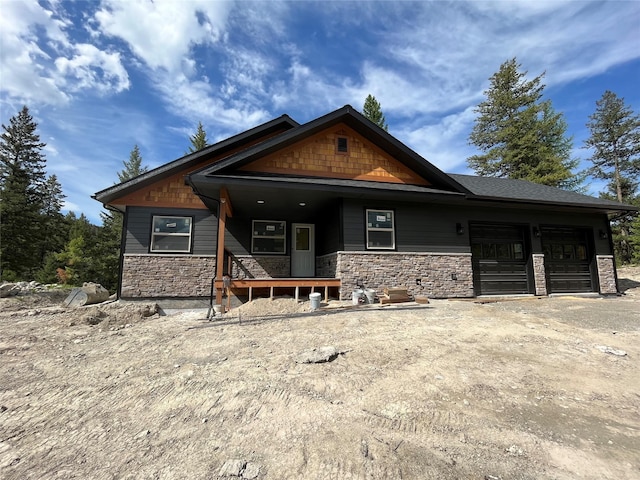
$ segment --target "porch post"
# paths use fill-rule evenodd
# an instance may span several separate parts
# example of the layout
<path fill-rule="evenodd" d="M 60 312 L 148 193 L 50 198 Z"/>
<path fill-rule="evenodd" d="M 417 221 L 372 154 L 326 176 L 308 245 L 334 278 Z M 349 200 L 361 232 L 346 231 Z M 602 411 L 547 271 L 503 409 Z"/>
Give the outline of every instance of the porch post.
<path fill-rule="evenodd" d="M 226 188 L 222 187 L 220 191 L 220 203 L 218 224 L 217 241 L 216 266 L 216 280 L 220 286 L 222 283 L 222 278 L 224 274 L 224 257 L 225 247 L 224 242 L 226 226 L 226 217 L 232 217 L 232 209 L 229 194 Z M 222 297 L 223 287 L 216 288 L 216 304 L 220 305 L 222 302 Z"/>

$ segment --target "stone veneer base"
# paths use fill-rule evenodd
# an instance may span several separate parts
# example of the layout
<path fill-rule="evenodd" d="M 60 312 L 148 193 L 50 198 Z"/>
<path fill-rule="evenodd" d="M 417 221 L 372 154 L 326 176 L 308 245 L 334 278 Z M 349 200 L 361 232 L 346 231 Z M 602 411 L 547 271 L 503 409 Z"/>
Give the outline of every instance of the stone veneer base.
<path fill-rule="evenodd" d="M 596 261 L 597 265 L 599 286 L 601 294 L 617 294 L 616 276 L 615 272 L 614 259 L 613 255 L 596 255 Z"/>
<path fill-rule="evenodd" d="M 546 283 L 546 275 L 544 258 L 544 254 L 532 254 L 532 260 L 534 272 L 534 276 L 535 294 L 538 296 L 546 296 L 548 293 Z"/>
<path fill-rule="evenodd" d="M 141 255 L 125 254 L 123 260 L 121 291 L 121 298 L 157 298 L 180 297 L 208 297 L 210 293 L 211 283 L 215 270 L 216 256 L 152 254 Z"/>
<path fill-rule="evenodd" d="M 463 298 L 474 297 L 473 278 L 471 254 L 459 253 L 385 252 L 339 252 L 316 257 L 316 275 L 323 278 L 340 278 L 342 283 L 341 300 L 350 299 L 352 291 L 360 285 L 374 289 L 381 293 L 384 287 L 406 287 L 411 295 L 422 295 L 434 298 Z M 150 254 L 124 254 L 121 293 L 121 298 L 192 298 L 209 296 L 216 260 L 216 256 Z M 232 278 L 276 278 L 289 277 L 290 257 L 259 257 L 243 256 L 234 258 Z M 597 255 L 596 260 L 601 294 L 617 294 L 613 255 Z M 536 295 L 547 295 L 544 259 L 543 254 L 532 254 Z"/>
<path fill-rule="evenodd" d="M 470 253 L 434 253 L 412 252 L 353 252 L 341 251 L 336 253 L 336 277 L 342 280 L 341 298 L 346 299 L 351 298 L 351 292 L 360 285 L 374 289 L 381 293 L 384 287 L 406 287 L 410 295 L 422 295 L 433 298 L 465 298 L 474 296 L 472 264 Z"/>

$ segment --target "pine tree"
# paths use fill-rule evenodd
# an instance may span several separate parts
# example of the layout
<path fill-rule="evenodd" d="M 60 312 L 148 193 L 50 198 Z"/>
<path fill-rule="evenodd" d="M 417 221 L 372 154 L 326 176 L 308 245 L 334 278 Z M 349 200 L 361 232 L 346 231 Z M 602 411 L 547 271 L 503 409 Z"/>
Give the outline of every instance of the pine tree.
<path fill-rule="evenodd" d="M 138 145 L 136 143 L 130 153 L 129 161 L 123 161 L 124 169 L 118 173 L 118 177 L 121 182 L 127 181 L 140 175 L 147 172 L 148 170 L 147 166 L 142 167 L 142 159 Z"/>
<path fill-rule="evenodd" d="M 579 162 L 571 158 L 572 138 L 566 136 L 567 125 L 561 114 L 555 112 L 550 101 L 541 101 L 544 86 L 542 82 L 543 74 L 526 81 L 527 72 L 520 71 L 521 66 L 514 58 L 502 64 L 499 70 L 490 79 L 490 87 L 485 93 L 487 99 L 478 105 L 475 110 L 478 116 L 469 138 L 469 143 L 476 146 L 485 153 L 469 157 L 468 164 L 478 175 L 522 179 L 551 186 L 574 189 L 579 188 L 582 178 L 572 172 Z"/>
<path fill-rule="evenodd" d="M 209 145 L 208 140 L 206 136 L 206 133 L 201 122 L 199 122 L 196 133 L 190 137 L 191 145 L 187 153 L 193 153 L 202 149 Z"/>
<path fill-rule="evenodd" d="M 377 125 L 384 130 L 388 132 L 388 126 L 380 104 L 375 97 L 370 94 L 366 97 L 364 104 L 362 114 L 368 119 Z"/>
<path fill-rule="evenodd" d="M 43 191 L 43 207 L 41 212 L 42 222 L 46 235 L 43 237 L 40 248 L 40 265 L 43 269 L 47 256 L 53 252 L 57 252 L 64 248 L 69 228 L 68 224 L 64 221 L 64 217 L 61 211 L 64 201 L 65 195 L 63 194 L 62 187 L 58 181 L 56 175 L 51 175 L 46 180 Z"/>
<path fill-rule="evenodd" d="M 89 222 L 83 213 L 78 219 L 72 212 L 65 217 L 69 227 L 68 240 L 63 250 L 49 257 L 46 265 L 45 270 L 55 269 L 56 278 L 58 282 L 70 285 L 80 285 L 85 282 L 94 282 L 103 284 L 103 273 L 98 267 L 103 253 L 99 241 L 100 229 Z"/>
<path fill-rule="evenodd" d="M 593 164 L 589 171 L 594 177 L 607 180 L 614 183 L 618 202 L 623 202 L 622 182 L 624 178 L 635 179 L 636 187 L 640 169 L 640 115 L 636 115 L 624 102 L 624 98 L 620 98 L 614 93 L 607 90 L 596 104 L 596 112 L 590 116 L 590 121 L 586 124 L 592 134 L 585 142 L 585 147 L 593 149 L 593 154 L 589 159 Z"/>
<path fill-rule="evenodd" d="M 587 125 L 592 135 L 584 142 L 585 148 L 591 148 L 593 152 L 589 160 L 594 164 L 589 170 L 590 174 L 596 178 L 607 180 L 607 192 L 600 196 L 631 204 L 640 204 L 638 192 L 640 185 L 640 115 L 635 114 L 625 103 L 624 99 L 607 90 L 596 104 L 596 110 L 589 118 Z M 635 230 L 640 226 L 635 214 L 629 214 L 618 218 L 612 222 L 612 229 L 615 252 L 618 260 L 623 263 L 629 263 L 640 256 L 640 244 L 637 240 L 640 232 Z"/>
<path fill-rule="evenodd" d="M 9 126 L 2 124 L 3 131 L 0 142 L 0 268 L 3 279 L 29 279 L 40 266 L 43 258 L 42 245 L 46 232 L 42 219 L 42 214 L 45 209 L 47 184 L 45 169 L 46 159 L 42 151 L 46 144 L 41 142 L 39 136 L 36 132 L 37 126 L 25 105 L 20 112 L 9 120 Z"/>
<path fill-rule="evenodd" d="M 123 222 L 123 215 L 117 211 L 107 211 L 100 214 L 102 225 L 94 239 L 94 250 L 92 268 L 102 285 L 110 291 L 114 291 L 118 289 L 120 251 Z M 129 161 L 123 161 L 124 168 L 116 174 L 121 182 L 134 178 L 148 171 L 148 166 L 143 166 L 139 148 L 136 144 L 130 154 Z"/>

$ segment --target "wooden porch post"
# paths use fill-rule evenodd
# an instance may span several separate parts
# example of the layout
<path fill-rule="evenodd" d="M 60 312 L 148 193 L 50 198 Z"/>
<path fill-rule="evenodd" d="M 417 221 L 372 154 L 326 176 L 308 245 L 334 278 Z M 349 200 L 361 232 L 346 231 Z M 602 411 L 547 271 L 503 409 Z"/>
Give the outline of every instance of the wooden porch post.
<path fill-rule="evenodd" d="M 218 223 L 217 242 L 216 265 L 216 280 L 221 282 L 224 274 L 224 257 L 225 247 L 224 242 L 226 226 L 226 217 L 232 217 L 232 209 L 229 194 L 226 188 L 222 187 L 220 191 L 219 219 Z M 216 304 L 220 305 L 222 302 L 222 296 L 223 288 L 216 288 Z"/>

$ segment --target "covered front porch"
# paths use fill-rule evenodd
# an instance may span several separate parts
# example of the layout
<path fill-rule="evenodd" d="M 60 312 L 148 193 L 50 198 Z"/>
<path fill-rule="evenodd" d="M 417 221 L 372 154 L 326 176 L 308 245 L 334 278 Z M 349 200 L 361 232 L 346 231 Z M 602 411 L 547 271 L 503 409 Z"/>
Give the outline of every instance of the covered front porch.
<path fill-rule="evenodd" d="M 275 191 L 271 188 L 252 188 L 236 185 L 232 184 L 210 188 L 207 193 L 208 206 L 218 217 L 215 276 L 212 282 L 212 303 L 214 295 L 216 304 L 230 303 L 228 299 L 231 294 L 251 301 L 256 296 L 292 295 L 297 300 L 309 293 L 320 292 L 326 301 L 332 296 L 340 296 L 341 280 L 335 276 L 335 271 L 328 271 L 317 263 L 317 254 L 327 248 L 325 232 L 329 230 L 338 232 L 336 200 L 326 195 L 300 190 Z M 323 212 L 332 217 L 331 221 L 315 228 Z"/>

